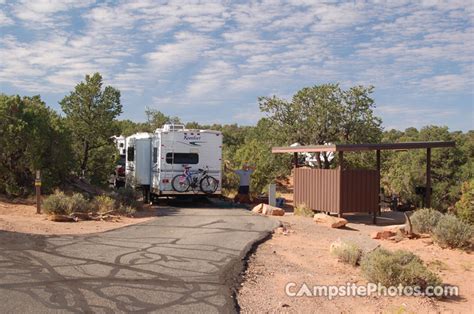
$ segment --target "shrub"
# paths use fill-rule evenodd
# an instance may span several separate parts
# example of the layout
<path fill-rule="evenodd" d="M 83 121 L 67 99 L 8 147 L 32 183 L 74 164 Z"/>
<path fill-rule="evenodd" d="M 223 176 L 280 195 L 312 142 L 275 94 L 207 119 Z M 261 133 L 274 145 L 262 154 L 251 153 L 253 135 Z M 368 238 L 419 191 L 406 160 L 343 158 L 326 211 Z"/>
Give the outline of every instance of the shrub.
<path fill-rule="evenodd" d="M 136 190 L 131 187 L 124 187 L 120 188 L 115 192 L 114 197 L 116 199 L 117 203 L 117 207 L 123 206 L 127 206 L 132 207 L 137 210 L 141 209 L 142 207 L 142 203 L 138 200 L 140 195 Z"/>
<path fill-rule="evenodd" d="M 423 289 L 427 287 L 441 284 L 440 278 L 424 266 L 421 259 L 411 252 L 400 250 L 393 252 L 379 248 L 364 256 L 361 261 L 361 269 L 366 279 L 370 282 L 375 283 L 379 283 L 384 286 L 396 286 L 400 285 L 407 286 L 418 286 Z"/>
<path fill-rule="evenodd" d="M 415 211 L 410 217 L 411 222 L 415 233 L 431 233 L 443 215 L 443 214 L 436 210 L 429 208 L 423 208 Z"/>
<path fill-rule="evenodd" d="M 442 247 L 459 248 L 468 247 L 471 243 L 473 232 L 472 227 L 468 224 L 451 214 L 444 216 L 438 223 L 433 232 L 434 240 Z"/>
<path fill-rule="evenodd" d="M 70 212 L 87 212 L 91 207 L 89 202 L 82 194 L 78 193 L 74 193 L 70 198 L 69 196 L 69 202 Z"/>
<path fill-rule="evenodd" d="M 104 195 L 100 195 L 95 198 L 95 204 L 98 211 L 102 213 L 113 211 L 116 209 L 116 203 L 114 199 L 108 196 Z"/>
<path fill-rule="evenodd" d="M 123 206 L 119 206 L 116 211 L 117 211 L 117 213 L 125 215 L 132 215 L 136 213 L 136 208 L 133 207 L 128 205 L 121 205 Z"/>
<path fill-rule="evenodd" d="M 43 207 L 46 213 L 49 214 L 66 215 L 71 213 L 70 200 L 70 198 L 62 192 L 56 191 L 56 192 L 45 199 L 43 203 Z"/>
<path fill-rule="evenodd" d="M 122 187 L 117 190 L 115 194 L 116 199 L 122 204 L 129 205 L 133 205 L 138 202 L 139 196 L 140 196 L 138 192 L 134 189 L 131 187 L 126 186 L 128 187 Z"/>
<path fill-rule="evenodd" d="M 303 203 L 299 204 L 294 208 L 294 215 L 297 215 L 307 217 L 312 217 L 314 216 L 314 212 L 310 209 Z"/>
<path fill-rule="evenodd" d="M 472 225 L 474 224 L 474 179 L 463 183 L 461 190 L 461 196 L 460 200 L 456 203 L 455 207 L 457 216 L 466 222 Z"/>
<path fill-rule="evenodd" d="M 349 242 L 343 242 L 339 240 L 331 244 L 330 250 L 331 254 L 337 257 L 339 261 L 355 266 L 357 265 L 362 255 L 362 250 L 356 244 Z"/>

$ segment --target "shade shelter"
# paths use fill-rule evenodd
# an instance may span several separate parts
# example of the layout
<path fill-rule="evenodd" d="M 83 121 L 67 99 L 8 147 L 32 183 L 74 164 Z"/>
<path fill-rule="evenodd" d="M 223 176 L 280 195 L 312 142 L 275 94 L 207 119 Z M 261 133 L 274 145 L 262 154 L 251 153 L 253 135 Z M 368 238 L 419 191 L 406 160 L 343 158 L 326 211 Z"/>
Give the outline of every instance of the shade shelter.
<path fill-rule="evenodd" d="M 425 203 L 426 207 L 431 207 L 431 149 L 438 148 L 455 147 L 455 142 L 448 142 L 436 141 L 434 142 L 418 142 L 363 144 L 342 144 L 307 146 L 281 147 L 272 147 L 272 153 L 294 153 L 294 205 L 304 204 L 313 210 L 335 213 L 340 216 L 346 213 L 373 213 L 375 222 L 377 213 L 380 213 L 380 184 L 381 150 L 399 150 L 426 149 L 426 172 Z M 316 153 L 318 152 L 330 152 L 337 153 L 339 157 L 339 167 L 332 169 L 298 168 L 298 153 Z M 376 151 L 376 169 L 347 169 L 344 164 L 344 152 L 359 152 L 362 151 Z"/>

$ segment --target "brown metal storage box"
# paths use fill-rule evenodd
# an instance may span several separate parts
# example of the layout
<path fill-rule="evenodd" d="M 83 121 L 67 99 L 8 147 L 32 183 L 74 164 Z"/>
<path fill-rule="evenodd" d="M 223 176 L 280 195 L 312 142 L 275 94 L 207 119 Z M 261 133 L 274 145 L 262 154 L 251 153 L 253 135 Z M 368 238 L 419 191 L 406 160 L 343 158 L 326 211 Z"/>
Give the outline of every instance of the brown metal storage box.
<path fill-rule="evenodd" d="M 296 206 L 303 204 L 313 210 L 335 213 L 339 214 L 359 212 L 373 212 L 378 210 L 379 173 L 375 170 L 356 169 L 352 170 L 328 169 L 296 168 L 294 173 L 295 177 L 294 184 L 294 201 Z"/>

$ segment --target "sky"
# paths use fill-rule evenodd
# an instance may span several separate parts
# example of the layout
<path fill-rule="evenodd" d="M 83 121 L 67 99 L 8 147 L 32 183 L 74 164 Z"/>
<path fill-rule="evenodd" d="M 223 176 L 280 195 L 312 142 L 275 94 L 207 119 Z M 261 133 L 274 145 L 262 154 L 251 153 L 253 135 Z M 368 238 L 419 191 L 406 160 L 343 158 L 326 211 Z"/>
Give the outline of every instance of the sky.
<path fill-rule="evenodd" d="M 258 109 L 258 97 L 275 95 L 289 100 L 300 88 L 326 83 L 340 83 L 343 88 L 358 85 L 374 85 L 375 113 L 382 118 L 384 129 L 445 125 L 452 130 L 474 130 L 474 1 L 335 1 L 302 0 L 278 1 L 170 1 L 144 0 L 126 1 L 64 0 L 0 0 L 0 91 L 7 94 L 40 95 L 49 106 L 60 111 L 59 101 L 87 74 L 102 73 L 105 84 L 118 88 L 122 94 L 123 113 L 120 118 L 144 121 L 146 107 L 157 109 L 169 115 L 177 115 L 183 120 L 204 123 L 237 123 L 243 125 L 253 125 L 263 116 Z"/>

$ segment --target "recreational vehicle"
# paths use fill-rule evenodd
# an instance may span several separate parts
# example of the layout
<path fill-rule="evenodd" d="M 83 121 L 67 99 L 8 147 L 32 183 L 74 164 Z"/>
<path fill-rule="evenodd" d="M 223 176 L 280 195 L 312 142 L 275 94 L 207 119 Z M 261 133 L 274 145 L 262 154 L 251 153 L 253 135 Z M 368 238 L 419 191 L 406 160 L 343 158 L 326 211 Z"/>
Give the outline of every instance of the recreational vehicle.
<path fill-rule="evenodd" d="M 123 187 L 125 184 L 125 171 L 126 149 L 126 138 L 123 136 L 113 136 L 112 139 L 114 142 L 119 153 L 119 158 L 115 168 L 109 179 L 109 184 L 116 188 Z"/>
<path fill-rule="evenodd" d="M 126 170 L 128 183 L 143 190 L 146 199 L 151 196 L 163 196 L 193 194 L 221 194 L 222 133 L 218 131 L 208 130 L 186 129 L 183 125 L 165 124 L 162 129 L 158 129 L 153 133 L 138 133 L 126 139 L 127 151 L 127 165 Z"/>

